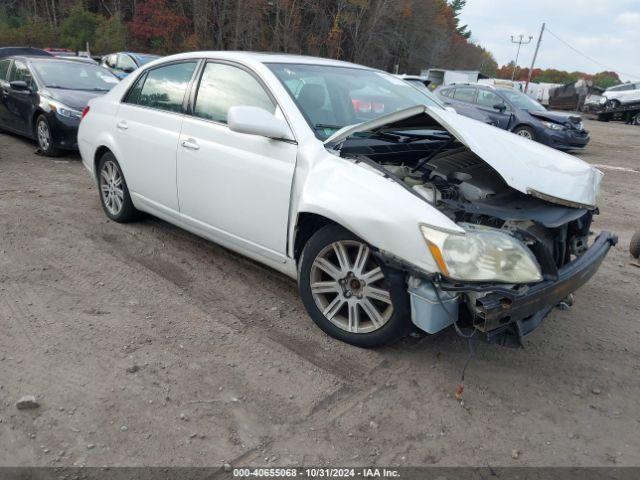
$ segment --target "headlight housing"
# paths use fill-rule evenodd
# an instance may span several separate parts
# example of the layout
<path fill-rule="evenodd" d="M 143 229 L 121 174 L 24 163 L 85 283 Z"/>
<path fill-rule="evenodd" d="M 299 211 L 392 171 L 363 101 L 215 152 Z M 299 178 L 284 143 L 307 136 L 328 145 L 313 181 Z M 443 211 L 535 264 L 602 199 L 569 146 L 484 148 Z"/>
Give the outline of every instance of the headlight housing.
<path fill-rule="evenodd" d="M 486 281 L 510 283 L 532 283 L 543 280 L 539 264 L 531 252 L 518 240 L 506 233 L 494 229 L 465 225 L 466 233 L 449 232 L 436 229 L 423 225 L 420 228 L 429 249 L 443 275 L 452 279 L 468 281 Z"/>
<path fill-rule="evenodd" d="M 556 130 L 563 130 L 564 128 L 565 127 L 561 125 L 553 122 L 542 121 L 544 122 L 541 122 L 544 127 L 549 129 Z"/>
<path fill-rule="evenodd" d="M 61 103 L 56 101 L 49 101 L 49 105 L 52 110 L 62 117 L 67 118 L 77 119 L 81 119 L 82 113 L 81 111 L 76 110 Z"/>

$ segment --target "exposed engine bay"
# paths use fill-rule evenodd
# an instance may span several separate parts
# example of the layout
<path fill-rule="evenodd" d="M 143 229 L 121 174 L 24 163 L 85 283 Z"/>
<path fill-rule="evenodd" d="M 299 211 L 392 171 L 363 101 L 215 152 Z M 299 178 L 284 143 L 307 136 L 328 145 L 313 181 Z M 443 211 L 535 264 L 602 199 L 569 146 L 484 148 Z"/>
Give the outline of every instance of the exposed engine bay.
<path fill-rule="evenodd" d="M 383 139 L 359 139 L 342 147 L 341 154 L 383 169 L 386 174 L 435 207 L 456 223 L 473 224 L 507 230 L 522 240 L 529 246 L 540 263 L 545 277 L 557 275 L 557 269 L 585 251 L 592 217 L 596 211 L 559 205 L 517 191 L 509 187 L 495 170 L 475 154 L 448 135 L 446 131 L 436 131 L 435 136 L 432 131 L 424 141 L 418 140 L 396 143 L 391 135 Z"/>
<path fill-rule="evenodd" d="M 428 203 L 465 229 L 479 227 L 499 230 L 520 240 L 531 252 L 539 264 L 543 282 L 558 280 L 560 271 L 587 251 L 592 218 L 598 209 L 562 205 L 522 193 L 508 186 L 499 173 L 444 129 L 428 129 L 378 132 L 362 137 L 350 137 L 341 145 L 340 155 L 379 171 Z M 519 345 L 528 327 L 523 326 L 528 321 L 536 326 L 563 297 L 555 299 L 555 303 L 537 312 L 523 312 L 520 316 L 500 315 L 488 311 L 511 305 L 513 298 L 529 289 L 528 285 L 506 284 L 498 286 L 501 293 L 496 294 L 495 286 L 464 286 L 449 285 L 450 291 L 439 294 L 428 284 L 418 282 L 412 287 L 410 278 L 409 292 L 424 300 L 423 305 L 439 303 L 442 309 L 430 309 L 422 315 L 431 317 L 430 323 L 420 327 L 429 332 L 451 324 L 448 317 L 459 314 L 456 303 L 461 301 L 467 306 L 468 320 L 477 329 L 493 336 L 496 343 Z M 434 327 L 433 317 L 438 319 Z"/>

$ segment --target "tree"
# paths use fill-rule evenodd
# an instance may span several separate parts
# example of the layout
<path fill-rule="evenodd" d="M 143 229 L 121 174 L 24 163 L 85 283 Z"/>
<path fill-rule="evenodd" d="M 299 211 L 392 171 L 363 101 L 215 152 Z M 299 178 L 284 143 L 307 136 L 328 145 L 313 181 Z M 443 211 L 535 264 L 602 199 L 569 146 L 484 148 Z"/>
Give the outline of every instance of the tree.
<path fill-rule="evenodd" d="M 94 38 L 97 27 L 104 21 L 102 17 L 85 9 L 81 2 L 77 2 L 71 9 L 68 16 L 60 26 L 60 42 L 62 46 L 77 51 L 86 49 L 87 42 L 92 42 Z"/>
<path fill-rule="evenodd" d="M 134 16 L 129 26 L 132 37 L 138 41 L 141 47 L 163 53 L 168 53 L 182 42 L 177 38 L 180 32 L 188 22 L 186 18 L 178 13 L 168 6 L 165 0 L 145 0 L 137 4 Z"/>
<path fill-rule="evenodd" d="M 126 43 L 127 30 L 126 26 L 118 14 L 116 14 L 108 20 L 102 21 L 95 31 L 95 39 L 91 49 L 94 51 L 103 54 L 113 52 L 121 51 L 126 49 Z"/>
<path fill-rule="evenodd" d="M 466 0 L 453 0 L 450 5 L 455 20 L 455 24 L 456 32 L 468 40 L 471 36 L 471 31 L 469 30 L 467 25 L 460 25 L 460 21 L 459 17 L 463 9 L 466 5 Z"/>

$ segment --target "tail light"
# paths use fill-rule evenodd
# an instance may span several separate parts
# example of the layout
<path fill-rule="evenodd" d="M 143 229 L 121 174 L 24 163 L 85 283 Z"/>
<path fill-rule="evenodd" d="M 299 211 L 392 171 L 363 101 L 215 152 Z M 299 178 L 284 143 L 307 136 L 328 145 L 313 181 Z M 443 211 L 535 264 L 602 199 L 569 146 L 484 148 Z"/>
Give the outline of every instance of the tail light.
<path fill-rule="evenodd" d="M 85 117 L 88 113 L 91 107 L 87 106 L 85 107 L 84 108 L 82 112 L 81 119 L 81 120 L 85 118 Z"/>

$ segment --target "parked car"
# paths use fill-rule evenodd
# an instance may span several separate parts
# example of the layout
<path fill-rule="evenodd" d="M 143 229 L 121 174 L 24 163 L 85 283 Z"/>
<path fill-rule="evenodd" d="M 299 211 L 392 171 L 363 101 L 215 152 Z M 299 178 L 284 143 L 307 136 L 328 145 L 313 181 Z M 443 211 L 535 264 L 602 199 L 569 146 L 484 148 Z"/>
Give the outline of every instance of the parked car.
<path fill-rule="evenodd" d="M 386 73 L 357 65 L 314 57 L 240 52 L 194 52 L 170 56 L 142 68 L 101 97 L 91 100 L 78 130 L 82 161 L 97 183 L 100 201 L 108 219 L 129 223 L 142 210 L 218 243 L 297 279 L 302 302 L 314 323 L 331 336 L 361 347 L 381 346 L 407 333 L 414 325 L 432 334 L 453 324 L 477 329 L 499 344 L 519 344 L 523 337 L 535 329 L 553 308 L 594 274 L 617 237 L 603 231 L 589 248 L 588 239 L 603 173 L 579 159 L 443 109 L 406 83 Z M 377 91 L 385 112 L 355 110 L 352 101 L 366 93 L 371 100 Z"/>
<path fill-rule="evenodd" d="M 0 60 L 0 128 L 35 139 L 44 155 L 55 156 L 62 150 L 77 148 L 77 131 L 82 111 L 90 99 L 103 94 L 117 84 L 119 80 L 107 70 L 95 65 L 51 57 L 35 57 L 15 56 Z"/>
<path fill-rule="evenodd" d="M 44 50 L 36 48 L 28 47 L 0 47 L 0 59 L 16 55 L 41 56 L 51 57 L 52 55 L 48 52 Z"/>
<path fill-rule="evenodd" d="M 463 104 L 451 105 L 445 105 L 439 97 L 428 88 L 428 86 L 431 82 L 424 77 L 416 76 L 403 75 L 401 76 L 397 76 L 416 88 L 427 96 L 433 101 L 439 103 L 444 108 L 448 107 L 453 111 L 460 114 L 491 125 L 495 125 L 494 120 L 488 115 L 475 107 Z"/>
<path fill-rule="evenodd" d="M 610 87 L 604 91 L 600 100 L 600 105 L 606 109 L 613 109 L 618 108 L 622 105 L 640 102 L 640 82 L 634 83 L 627 83 Z"/>
<path fill-rule="evenodd" d="M 118 53 L 113 53 L 102 57 L 101 65 L 109 70 L 120 79 L 125 77 L 134 71 L 139 67 L 161 57 L 156 55 L 128 52 L 120 52 Z"/>
<path fill-rule="evenodd" d="M 491 117 L 495 125 L 502 129 L 507 130 L 525 138 L 562 150 L 567 150 L 584 148 L 590 140 L 588 131 L 584 127 L 581 116 L 575 114 L 549 110 L 522 92 L 509 88 L 498 88 L 490 85 L 470 84 L 459 84 L 441 88 L 435 91 L 445 103 L 456 108 L 460 105 L 470 106 L 482 111 Z"/>

